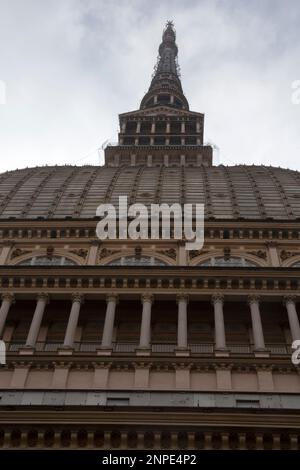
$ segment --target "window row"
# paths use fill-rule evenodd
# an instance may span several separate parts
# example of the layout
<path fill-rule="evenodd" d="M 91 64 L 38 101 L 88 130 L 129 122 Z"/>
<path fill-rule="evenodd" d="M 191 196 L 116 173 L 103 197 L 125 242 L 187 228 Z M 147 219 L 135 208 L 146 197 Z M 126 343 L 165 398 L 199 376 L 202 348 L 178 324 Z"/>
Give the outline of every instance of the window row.
<path fill-rule="evenodd" d="M 240 257 L 234 256 L 232 257 L 212 257 L 196 264 L 193 266 L 222 267 L 256 267 L 260 266 L 251 260 L 249 260 L 242 256 Z M 122 256 L 111 261 L 105 264 L 112 266 L 165 266 L 169 264 L 163 260 L 162 260 L 152 256 Z M 22 261 L 17 265 L 32 265 L 30 266 L 39 265 L 76 265 L 76 262 L 66 257 L 55 256 L 51 257 L 43 256 L 36 256 Z M 300 260 L 288 267 L 300 268 Z"/>

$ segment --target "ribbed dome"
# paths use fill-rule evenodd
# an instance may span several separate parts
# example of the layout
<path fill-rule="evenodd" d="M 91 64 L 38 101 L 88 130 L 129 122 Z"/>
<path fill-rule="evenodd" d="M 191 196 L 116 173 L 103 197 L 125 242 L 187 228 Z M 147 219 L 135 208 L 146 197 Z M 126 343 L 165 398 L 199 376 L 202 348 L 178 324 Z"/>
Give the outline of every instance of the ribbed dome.
<path fill-rule="evenodd" d="M 12 218 L 27 219 L 40 217 L 49 218 L 95 218 L 97 205 L 104 202 L 118 203 L 118 195 L 128 195 L 128 203 L 141 202 L 145 204 L 158 203 L 205 203 L 206 218 L 225 219 L 291 219 L 300 218 L 300 172 L 273 167 L 240 165 L 228 167 L 222 165 L 208 168 L 200 167 L 173 167 L 121 166 L 117 168 L 105 166 L 85 166 L 81 167 L 71 166 L 38 167 L 6 172 L 0 176 L 0 219 Z"/>

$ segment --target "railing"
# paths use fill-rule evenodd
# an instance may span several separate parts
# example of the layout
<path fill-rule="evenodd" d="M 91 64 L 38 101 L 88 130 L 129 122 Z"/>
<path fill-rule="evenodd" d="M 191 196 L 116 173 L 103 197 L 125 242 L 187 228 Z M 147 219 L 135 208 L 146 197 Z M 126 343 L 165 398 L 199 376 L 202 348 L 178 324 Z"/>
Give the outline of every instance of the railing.
<path fill-rule="evenodd" d="M 290 345 L 277 343 L 279 344 L 268 344 L 266 345 L 266 349 L 270 350 L 271 354 L 276 355 L 281 355 L 292 354 L 292 350 Z"/>
<path fill-rule="evenodd" d="M 270 352 L 273 355 L 290 355 L 293 353 L 290 345 L 282 343 L 266 343 L 266 351 Z M 188 346 L 192 354 L 213 354 L 215 349 L 214 343 L 190 343 Z M 138 342 L 115 342 L 111 345 L 114 352 L 129 353 L 134 353 L 139 346 Z M 232 354 L 251 354 L 255 351 L 254 344 L 227 344 L 228 351 Z M 86 342 L 74 342 L 74 348 L 75 352 L 96 352 L 97 349 L 100 349 L 101 342 Z M 151 343 L 151 349 L 152 353 L 174 353 L 177 347 L 177 343 Z M 35 348 L 36 352 L 56 352 L 64 344 L 61 342 L 37 342 Z M 8 352 L 18 352 L 20 348 L 24 348 L 25 344 L 24 341 L 13 341 L 11 342 L 6 342 L 6 348 Z"/>
<path fill-rule="evenodd" d="M 113 350 L 116 352 L 135 352 L 135 349 L 139 346 L 137 345 L 139 344 L 130 342 L 126 343 L 127 342 L 120 343 L 118 342 L 113 344 Z"/>
<path fill-rule="evenodd" d="M 10 343 L 6 343 L 7 352 L 8 351 L 14 352 L 17 351 L 23 346 L 24 346 L 24 343 L 18 342 L 12 342 Z"/>
<path fill-rule="evenodd" d="M 229 351 L 232 353 L 243 354 L 248 354 L 252 352 L 253 347 L 252 345 L 242 344 L 232 344 L 228 346 Z"/>
<path fill-rule="evenodd" d="M 75 343 L 75 347 L 77 344 L 78 349 L 76 350 L 83 352 L 95 352 L 98 347 L 99 349 L 99 341 L 98 343 L 92 342 L 83 342 L 81 343 Z"/>
<path fill-rule="evenodd" d="M 153 150 L 158 149 L 165 148 L 178 150 L 182 147 L 181 146 L 180 144 L 153 144 L 145 145 L 147 144 L 136 145 L 135 143 L 131 144 L 122 144 L 118 142 L 110 142 L 105 145 L 104 149 L 106 149 L 110 147 L 120 147 L 125 150 L 126 149 L 139 148 L 144 149 L 148 149 L 150 145 Z M 185 148 L 191 147 L 192 148 L 202 148 L 207 146 L 204 144 L 188 144 L 184 146 L 186 147 Z M 151 135 L 150 133 L 147 137 Z"/>
<path fill-rule="evenodd" d="M 42 351 L 49 352 L 53 352 L 58 351 L 56 350 L 62 346 L 62 343 L 37 343 L 37 345 L 36 349 Z"/>
<path fill-rule="evenodd" d="M 202 354 L 206 354 L 208 353 L 212 354 L 214 351 L 214 344 L 212 343 L 198 343 L 196 344 L 190 344 L 189 347 L 192 353 Z"/>
<path fill-rule="evenodd" d="M 153 353 L 163 353 L 174 352 L 175 348 L 176 348 L 176 344 L 168 343 L 152 343 L 152 348 L 151 348 Z"/>

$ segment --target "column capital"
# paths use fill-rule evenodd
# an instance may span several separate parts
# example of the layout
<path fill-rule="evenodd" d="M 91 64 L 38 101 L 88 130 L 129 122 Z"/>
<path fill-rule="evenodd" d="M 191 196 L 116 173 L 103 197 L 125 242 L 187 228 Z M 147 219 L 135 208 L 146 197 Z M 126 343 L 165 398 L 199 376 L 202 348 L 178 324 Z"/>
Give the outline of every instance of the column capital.
<path fill-rule="evenodd" d="M 118 303 L 119 299 L 118 295 L 115 293 L 109 293 L 111 294 L 107 294 L 106 299 L 106 301 L 107 303 L 112 302 Z"/>
<path fill-rule="evenodd" d="M 1 297 L 2 301 L 5 300 L 6 300 L 10 301 L 11 305 L 13 303 L 15 303 L 16 299 L 15 300 L 15 295 L 13 293 L 7 292 L 3 292 L 5 293 L 2 293 Z"/>
<path fill-rule="evenodd" d="M 4 240 L 3 243 L 3 247 L 13 247 L 15 245 L 15 241 L 13 240 Z"/>
<path fill-rule="evenodd" d="M 141 295 L 141 302 L 143 303 L 148 302 L 152 304 L 153 304 L 154 300 L 154 295 L 149 293 L 145 293 Z"/>
<path fill-rule="evenodd" d="M 290 303 L 291 303 L 295 304 L 297 299 L 297 297 L 298 296 L 290 294 L 292 295 L 287 295 L 283 297 L 283 301 L 284 305 L 286 305 Z"/>
<path fill-rule="evenodd" d="M 81 305 L 84 301 L 84 296 L 82 294 L 78 293 L 73 293 L 71 297 L 72 301 L 72 303 L 77 302 L 79 302 Z"/>
<path fill-rule="evenodd" d="M 48 293 L 43 292 L 39 292 L 41 293 L 38 293 L 36 297 L 37 301 L 40 300 L 45 300 L 46 303 L 49 303 L 49 297 Z"/>
<path fill-rule="evenodd" d="M 260 296 L 255 294 L 251 295 L 250 294 L 247 298 L 248 305 L 255 304 L 259 304 L 260 300 Z"/>
<path fill-rule="evenodd" d="M 176 300 L 177 304 L 181 301 L 185 301 L 187 304 L 189 301 L 189 297 L 188 295 L 183 293 L 179 293 L 178 295 L 177 293 Z"/>
<path fill-rule="evenodd" d="M 99 239 L 94 239 L 90 241 L 90 245 L 93 246 L 97 246 L 97 247 L 101 245 L 102 243 L 103 242 Z"/>
<path fill-rule="evenodd" d="M 211 300 L 212 304 L 215 305 L 217 303 L 222 303 L 223 305 L 224 301 L 224 295 L 220 293 L 216 293 L 212 295 Z"/>
<path fill-rule="evenodd" d="M 265 245 L 270 248 L 276 248 L 278 246 L 278 242 L 274 240 L 267 240 L 266 242 L 265 240 Z"/>

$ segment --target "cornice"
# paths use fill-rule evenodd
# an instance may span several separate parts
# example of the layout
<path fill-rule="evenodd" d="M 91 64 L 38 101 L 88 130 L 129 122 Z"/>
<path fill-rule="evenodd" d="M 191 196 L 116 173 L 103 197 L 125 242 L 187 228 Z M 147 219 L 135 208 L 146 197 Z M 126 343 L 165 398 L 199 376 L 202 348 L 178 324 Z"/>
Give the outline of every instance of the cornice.
<path fill-rule="evenodd" d="M 120 422 L 124 428 L 129 425 L 146 427 L 161 426 L 170 429 L 170 424 L 190 429 L 194 426 L 203 426 L 220 427 L 231 430 L 233 426 L 241 429 L 250 428 L 256 429 L 258 428 L 265 429 L 269 427 L 279 429 L 299 429 L 300 423 L 300 412 L 283 410 L 266 410 L 256 413 L 234 409 L 224 410 L 212 410 L 208 413 L 201 408 L 193 408 L 192 412 L 186 408 L 172 407 L 172 410 L 167 410 L 162 407 L 130 407 L 129 411 L 118 407 L 90 407 L 86 409 L 74 406 L 62 409 L 57 408 L 54 414 L 50 406 L 31 406 L 29 410 L 24 406 L 14 410 L 1 410 L 0 422 L 7 425 L 22 424 L 49 424 L 70 425 L 80 423 L 95 425 L 102 425 L 107 424 L 114 425 L 120 428 Z"/>
<path fill-rule="evenodd" d="M 102 356 L 99 360 L 97 356 L 90 353 L 88 355 L 77 352 L 70 356 L 65 357 L 59 356 L 53 353 L 45 353 L 37 352 L 29 357 L 20 356 L 16 353 L 8 353 L 7 362 L 3 368 L 11 370 L 13 368 L 26 368 L 45 369 L 62 368 L 90 370 L 93 369 L 105 369 L 130 370 L 141 369 L 164 370 L 187 369 L 195 371 L 205 371 L 228 370 L 241 372 L 258 371 L 277 371 L 281 373 L 287 373 L 300 372 L 300 367 L 292 364 L 289 356 L 285 357 L 281 357 L 258 358 L 251 355 L 232 355 L 228 357 L 217 358 L 212 354 L 199 357 L 192 355 L 186 360 L 171 354 L 167 356 L 162 354 L 161 356 L 153 355 L 145 357 L 143 359 L 136 357 L 134 353 L 126 353 L 126 356 L 116 353 L 106 358 Z"/>

